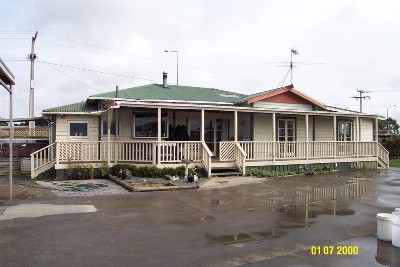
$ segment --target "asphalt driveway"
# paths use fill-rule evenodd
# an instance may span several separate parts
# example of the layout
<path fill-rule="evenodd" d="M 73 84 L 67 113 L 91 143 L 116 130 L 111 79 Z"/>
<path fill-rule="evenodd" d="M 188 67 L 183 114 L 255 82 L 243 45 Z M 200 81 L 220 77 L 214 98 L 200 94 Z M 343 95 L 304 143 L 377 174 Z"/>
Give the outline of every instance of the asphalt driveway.
<path fill-rule="evenodd" d="M 77 205 L 93 205 L 97 211 L 88 213 L 71 213 L 5 220 L 0 220 L 0 266 L 238 266 L 242 265 L 259 266 L 383 266 L 377 262 L 397 264 L 400 249 L 393 247 L 386 242 L 377 242 L 375 213 L 391 211 L 400 205 L 400 169 L 393 169 L 387 172 L 357 172 L 349 173 L 339 172 L 322 175 L 284 178 L 249 184 L 239 184 L 235 186 L 161 192 L 146 192 L 106 196 L 76 197 L 47 197 L 28 200 L 17 200 L 3 203 L 3 211 L 7 205 L 28 204 Z M 341 247 L 357 247 L 358 255 L 337 255 L 337 249 Z M 333 256 L 310 252 L 313 246 L 322 248 L 332 246 L 334 250 Z"/>

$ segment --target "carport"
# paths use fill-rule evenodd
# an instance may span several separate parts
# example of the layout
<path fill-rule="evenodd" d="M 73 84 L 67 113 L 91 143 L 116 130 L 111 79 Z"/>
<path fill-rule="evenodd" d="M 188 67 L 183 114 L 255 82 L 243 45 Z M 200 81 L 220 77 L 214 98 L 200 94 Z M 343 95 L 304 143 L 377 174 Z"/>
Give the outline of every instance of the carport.
<path fill-rule="evenodd" d="M 12 188 L 13 180 L 12 182 L 13 176 L 12 172 L 13 160 L 13 149 L 12 151 L 13 143 L 13 127 L 12 110 L 13 104 L 12 91 L 12 87 L 15 83 L 15 78 L 11 71 L 10 70 L 0 58 L 0 84 L 9 92 L 10 96 L 10 115 L 9 124 L 10 128 L 9 143 L 10 151 L 9 158 L 10 162 L 9 171 L 9 183 L 10 191 L 9 196 L 11 200 L 12 198 Z"/>

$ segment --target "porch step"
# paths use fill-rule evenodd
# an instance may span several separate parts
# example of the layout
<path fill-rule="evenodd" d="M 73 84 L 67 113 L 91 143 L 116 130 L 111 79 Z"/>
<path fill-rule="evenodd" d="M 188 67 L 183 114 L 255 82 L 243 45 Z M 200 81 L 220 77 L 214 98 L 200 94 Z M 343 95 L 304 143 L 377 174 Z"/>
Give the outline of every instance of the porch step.
<path fill-rule="evenodd" d="M 216 176 L 237 176 L 242 174 L 239 172 L 237 167 L 214 167 L 211 172 L 211 175 Z"/>
<path fill-rule="evenodd" d="M 238 176 L 243 175 L 239 172 L 223 172 L 219 173 L 211 172 L 211 175 L 214 176 L 220 177 L 233 176 Z"/>

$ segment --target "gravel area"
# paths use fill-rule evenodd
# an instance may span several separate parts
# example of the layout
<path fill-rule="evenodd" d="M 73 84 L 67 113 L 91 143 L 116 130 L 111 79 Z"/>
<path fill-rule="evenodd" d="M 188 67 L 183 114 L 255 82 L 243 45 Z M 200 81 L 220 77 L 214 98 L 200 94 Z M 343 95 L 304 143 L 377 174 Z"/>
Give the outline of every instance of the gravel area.
<path fill-rule="evenodd" d="M 60 197 L 79 196 L 88 196 L 105 195 L 124 194 L 128 194 L 129 191 L 112 182 L 108 180 L 100 179 L 93 180 L 77 180 L 55 181 L 36 181 L 39 185 L 47 189 L 52 190 L 50 191 Z"/>

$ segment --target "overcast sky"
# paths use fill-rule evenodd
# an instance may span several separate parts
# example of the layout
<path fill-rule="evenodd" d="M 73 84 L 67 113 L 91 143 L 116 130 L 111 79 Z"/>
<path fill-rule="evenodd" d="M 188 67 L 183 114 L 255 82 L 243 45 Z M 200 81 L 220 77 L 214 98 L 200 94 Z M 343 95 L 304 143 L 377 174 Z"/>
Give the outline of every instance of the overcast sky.
<path fill-rule="evenodd" d="M 14 100 L 14 117 L 28 117 L 30 63 L 22 60 L 30 53 L 31 39 L 35 31 L 39 32 L 36 42 L 37 61 L 35 65 L 35 115 L 39 115 L 43 109 L 85 100 L 89 95 L 114 90 L 116 83 L 122 88 L 161 82 L 163 71 L 167 71 L 169 83 L 176 84 L 176 54 L 163 52 L 167 49 L 179 50 L 179 84 L 222 89 L 247 94 L 276 88 L 287 72 L 287 68 L 261 62 L 290 61 L 290 49 L 296 48 L 300 55 L 294 57 L 294 61 L 320 63 L 313 65 L 299 65 L 294 70 L 294 87 L 325 104 L 357 110 L 359 102 L 351 97 L 357 95 L 357 89 L 368 90 L 371 98 L 364 101 L 364 112 L 386 116 L 387 107 L 398 104 L 389 110 L 389 115 L 400 121 L 400 91 L 398 85 L 400 81 L 400 1 L 303 1 L 244 1 L 143 1 L 59 0 L 55 1 L 33 0 L 0 0 L 0 55 L 16 77 Z M 8 91 L 0 90 L 0 117 L 9 117 Z M 130 76 L 126 78 L 48 64 L 57 64 Z M 284 84 L 290 84 L 290 76 Z"/>

